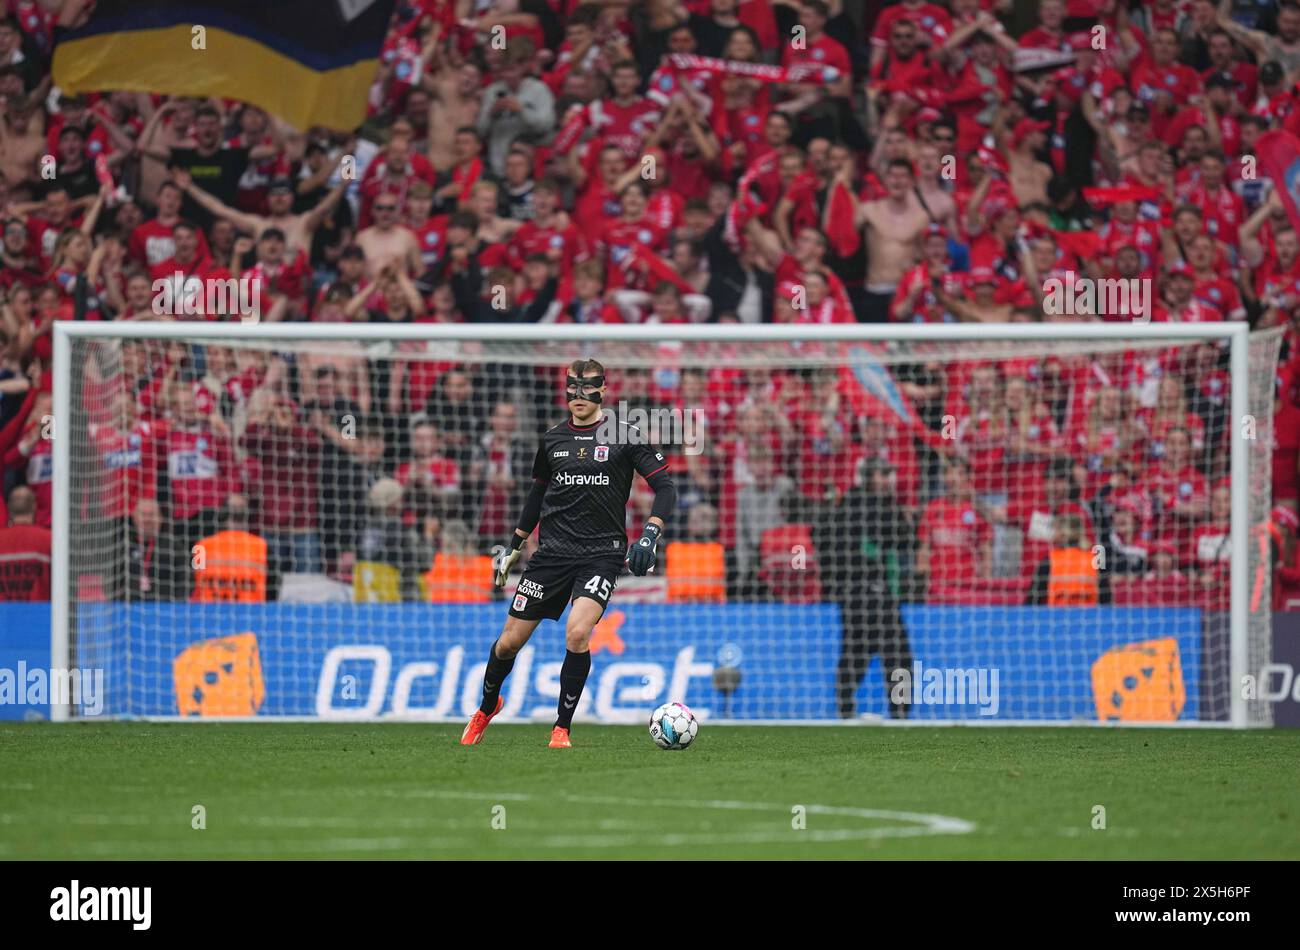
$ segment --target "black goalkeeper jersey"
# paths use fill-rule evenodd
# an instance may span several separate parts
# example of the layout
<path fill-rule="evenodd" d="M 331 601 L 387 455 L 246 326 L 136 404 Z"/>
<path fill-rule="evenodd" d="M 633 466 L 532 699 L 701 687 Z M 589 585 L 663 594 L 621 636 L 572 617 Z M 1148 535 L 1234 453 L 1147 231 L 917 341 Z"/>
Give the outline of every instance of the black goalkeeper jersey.
<path fill-rule="evenodd" d="M 533 478 L 546 486 L 540 517 L 539 550 L 551 555 L 581 557 L 624 551 L 628 542 L 625 511 L 635 471 L 646 478 L 668 467 L 664 454 L 646 442 L 640 429 L 607 415 L 589 426 L 576 426 L 569 420 L 548 430 L 542 437 L 533 468 Z"/>

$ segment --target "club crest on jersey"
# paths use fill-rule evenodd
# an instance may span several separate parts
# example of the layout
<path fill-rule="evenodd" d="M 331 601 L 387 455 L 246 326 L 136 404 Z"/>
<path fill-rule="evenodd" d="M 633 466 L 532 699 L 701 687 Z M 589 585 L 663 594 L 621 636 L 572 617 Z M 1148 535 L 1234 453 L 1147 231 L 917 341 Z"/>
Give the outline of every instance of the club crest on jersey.
<path fill-rule="evenodd" d="M 609 455 L 609 446 L 605 445 L 599 445 L 594 448 L 594 459 L 598 462 L 603 462 L 607 460 Z"/>

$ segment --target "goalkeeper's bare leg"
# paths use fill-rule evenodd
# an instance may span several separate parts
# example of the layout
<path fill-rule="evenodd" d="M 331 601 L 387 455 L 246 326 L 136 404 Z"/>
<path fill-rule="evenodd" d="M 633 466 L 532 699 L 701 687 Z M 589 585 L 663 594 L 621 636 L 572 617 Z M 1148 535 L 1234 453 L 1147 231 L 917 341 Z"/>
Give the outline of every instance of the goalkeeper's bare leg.
<path fill-rule="evenodd" d="M 505 679 L 513 668 L 515 657 L 528 641 L 541 619 L 531 620 L 508 616 L 501 634 L 492 646 L 484 675 L 483 698 L 479 709 L 474 713 L 462 734 L 461 745 L 471 745 L 480 743 L 487 726 L 505 703 L 500 694 Z"/>

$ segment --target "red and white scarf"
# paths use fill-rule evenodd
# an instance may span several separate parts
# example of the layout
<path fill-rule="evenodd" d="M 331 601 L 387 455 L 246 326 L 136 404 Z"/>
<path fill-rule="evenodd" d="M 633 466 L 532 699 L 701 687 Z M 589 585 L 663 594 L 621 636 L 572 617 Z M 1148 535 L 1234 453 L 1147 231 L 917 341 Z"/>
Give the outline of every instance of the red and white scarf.
<path fill-rule="evenodd" d="M 797 63 L 787 67 L 723 59 L 683 53 L 668 55 L 667 65 L 674 72 L 703 72 L 745 77 L 768 83 L 799 83 L 818 82 L 829 84 L 839 79 L 839 70 L 833 67 L 811 63 Z"/>

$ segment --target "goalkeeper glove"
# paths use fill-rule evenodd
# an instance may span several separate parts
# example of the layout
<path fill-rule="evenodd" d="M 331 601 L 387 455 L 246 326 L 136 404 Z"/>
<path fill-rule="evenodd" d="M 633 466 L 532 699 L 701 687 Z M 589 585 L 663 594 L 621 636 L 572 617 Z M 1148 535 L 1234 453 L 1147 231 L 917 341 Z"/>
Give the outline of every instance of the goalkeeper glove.
<path fill-rule="evenodd" d="M 493 567 L 494 571 L 493 582 L 496 588 L 504 588 L 509 573 L 516 560 L 520 557 L 522 547 L 526 540 L 515 532 L 512 536 L 511 546 L 508 550 L 504 548 L 493 557 Z"/>
<path fill-rule="evenodd" d="M 656 560 L 656 548 L 661 529 L 653 523 L 647 523 L 640 539 L 629 547 L 626 557 L 631 572 L 637 576 L 643 576 L 654 567 Z"/>

